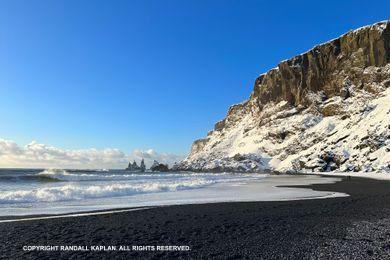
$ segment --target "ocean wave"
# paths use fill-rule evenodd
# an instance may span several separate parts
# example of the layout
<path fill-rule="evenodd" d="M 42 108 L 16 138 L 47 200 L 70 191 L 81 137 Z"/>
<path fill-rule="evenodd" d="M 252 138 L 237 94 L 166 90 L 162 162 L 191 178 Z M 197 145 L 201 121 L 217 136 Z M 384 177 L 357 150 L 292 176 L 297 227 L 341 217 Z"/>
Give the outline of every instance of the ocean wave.
<path fill-rule="evenodd" d="M 134 184 L 126 183 L 115 183 L 103 185 L 91 185 L 69 184 L 60 186 L 46 187 L 42 187 L 31 190 L 26 190 L 6 191 L 0 192 L 0 204 L 28 203 L 43 202 L 48 202 L 67 201 L 87 199 L 97 198 L 114 197 L 128 196 L 137 194 L 150 193 L 191 189 L 203 187 L 213 184 L 216 181 L 199 178 L 190 180 L 153 183 L 138 183 Z"/>
<path fill-rule="evenodd" d="M 83 181 L 123 181 L 139 179 L 148 179 L 152 180 L 161 179 L 175 179 L 185 178 L 204 177 L 214 179 L 219 179 L 225 177 L 232 180 L 234 179 L 234 175 L 226 173 L 211 173 L 158 173 L 129 173 L 124 171 L 115 173 L 116 172 L 94 171 L 79 171 L 73 170 L 51 169 L 47 169 L 34 175 L 28 175 L 25 177 L 32 179 L 36 178 L 39 181 L 70 181 L 74 182 Z M 247 177 L 241 175 L 239 178 L 250 178 L 250 175 L 246 176 Z M 257 174 L 256 177 L 257 178 L 261 177 L 261 175 Z"/>
<path fill-rule="evenodd" d="M 133 174 L 109 174 L 105 171 L 87 171 L 89 172 L 83 171 L 70 171 L 59 169 L 48 169 L 34 175 L 30 175 L 31 178 L 36 178 L 38 179 L 43 178 L 50 179 L 54 181 L 70 181 L 74 182 L 81 181 L 99 181 L 120 180 L 128 180 L 134 177 L 140 177 Z"/>
<path fill-rule="evenodd" d="M 43 174 L 28 174 L 26 175 L 0 175 L 0 183 L 3 182 L 20 182 L 29 181 L 48 182 L 52 182 L 61 181 L 61 179 L 57 178 L 56 177 Z"/>
<path fill-rule="evenodd" d="M 83 176 L 91 176 L 95 174 L 79 173 L 70 173 L 65 170 L 59 169 L 47 169 L 35 175 L 30 175 L 30 177 L 34 178 L 34 177 L 38 178 L 42 178 L 43 177 L 49 179 L 51 179 L 57 181 L 79 181 L 83 179 Z"/>

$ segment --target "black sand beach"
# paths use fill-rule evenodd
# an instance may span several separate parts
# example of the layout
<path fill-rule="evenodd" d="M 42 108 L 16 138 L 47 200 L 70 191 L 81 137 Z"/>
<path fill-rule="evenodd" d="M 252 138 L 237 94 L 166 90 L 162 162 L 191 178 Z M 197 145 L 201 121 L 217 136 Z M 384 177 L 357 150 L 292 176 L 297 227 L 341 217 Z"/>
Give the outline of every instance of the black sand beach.
<path fill-rule="evenodd" d="M 37 258 L 54 259 L 109 258 L 147 258 L 201 258 L 208 259 L 212 258 L 233 259 L 241 258 L 260 259 L 390 259 L 390 182 L 352 177 L 333 184 L 309 185 L 316 190 L 335 191 L 349 193 L 351 197 L 294 201 L 272 202 L 225 203 L 195 205 L 171 206 L 136 211 L 94 216 L 29 221 L 6 223 L 0 223 L 0 258 L 33 259 Z M 85 251 L 24 251 L 22 247 L 35 245 L 47 245 L 108 246 L 112 245 L 135 246 L 181 245 L 190 246 L 190 251 Z"/>

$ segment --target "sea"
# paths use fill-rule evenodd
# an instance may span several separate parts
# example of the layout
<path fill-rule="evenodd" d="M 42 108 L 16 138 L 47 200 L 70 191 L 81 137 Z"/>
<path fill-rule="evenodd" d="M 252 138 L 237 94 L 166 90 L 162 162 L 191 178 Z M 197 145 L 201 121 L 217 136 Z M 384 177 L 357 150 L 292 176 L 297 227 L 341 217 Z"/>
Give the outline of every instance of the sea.
<path fill-rule="evenodd" d="M 270 201 L 337 197 L 348 195 L 334 192 L 315 191 L 309 188 L 278 187 L 278 186 L 310 184 L 317 183 L 335 183 L 339 178 L 314 176 L 294 176 L 253 173 L 249 174 L 227 173 L 151 172 L 138 173 L 121 170 L 106 170 L 32 169 L 0 169 L 0 216 L 10 216 L 60 214 L 149 206 L 158 206 L 184 204 L 245 201 Z"/>

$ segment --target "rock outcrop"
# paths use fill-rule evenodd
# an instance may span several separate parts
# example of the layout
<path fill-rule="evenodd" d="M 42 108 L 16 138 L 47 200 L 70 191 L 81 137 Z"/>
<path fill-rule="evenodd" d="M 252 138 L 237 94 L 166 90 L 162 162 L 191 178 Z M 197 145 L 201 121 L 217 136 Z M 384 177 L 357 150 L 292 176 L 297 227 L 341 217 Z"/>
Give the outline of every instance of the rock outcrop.
<path fill-rule="evenodd" d="M 159 161 L 154 160 L 153 164 L 150 169 L 151 171 L 156 172 L 168 172 L 169 170 L 169 169 L 168 165 L 157 162 Z"/>
<path fill-rule="evenodd" d="M 390 144 L 389 140 L 390 132 L 390 21 L 384 21 L 349 32 L 338 38 L 317 46 L 307 52 L 280 63 L 277 67 L 258 77 L 255 82 L 253 91 L 247 101 L 230 107 L 226 118 L 215 124 L 214 130 L 209 132 L 206 138 L 195 141 L 188 157 L 177 165 L 177 169 L 196 171 L 261 171 L 267 169 L 283 171 L 388 171 L 390 166 Z"/>
<path fill-rule="evenodd" d="M 144 161 L 144 159 L 142 159 L 139 167 L 134 159 L 133 163 L 129 162 L 128 167 L 124 170 L 128 171 L 137 172 L 145 172 L 146 168 Z"/>

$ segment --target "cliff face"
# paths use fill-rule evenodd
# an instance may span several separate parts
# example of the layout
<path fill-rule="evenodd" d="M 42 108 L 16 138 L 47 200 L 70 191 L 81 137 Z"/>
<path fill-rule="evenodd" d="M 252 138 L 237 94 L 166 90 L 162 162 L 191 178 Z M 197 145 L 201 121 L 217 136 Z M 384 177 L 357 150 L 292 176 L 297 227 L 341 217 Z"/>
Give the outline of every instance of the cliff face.
<path fill-rule="evenodd" d="M 345 79 L 345 77 L 349 77 L 350 81 L 355 84 L 361 83 L 360 70 L 370 66 L 383 67 L 390 61 L 390 50 L 389 46 L 390 36 L 390 27 L 387 26 L 388 22 L 383 22 L 347 33 L 339 38 L 333 40 L 329 42 L 315 47 L 311 50 L 305 53 L 280 63 L 277 68 L 272 70 L 256 79 L 254 90 L 251 98 L 258 98 L 258 105 L 261 106 L 271 101 L 278 102 L 285 100 L 294 105 L 302 105 L 306 106 L 310 105 L 310 100 L 305 99 L 310 91 L 316 92 L 323 91 L 327 98 L 337 95 L 343 95 Z"/>
<path fill-rule="evenodd" d="M 253 91 L 248 100 L 230 108 L 226 118 L 216 124 L 214 130 L 209 133 L 206 138 L 195 141 L 188 157 L 177 166 L 179 170 L 211 171 L 255 171 L 267 169 L 303 171 L 355 170 L 378 171 L 387 171 L 390 166 L 389 152 L 390 118 L 389 86 L 390 82 L 390 31 L 389 20 L 348 32 L 338 38 L 317 46 L 307 52 L 280 63 L 277 67 L 258 77 L 255 82 Z M 367 158 L 377 151 L 379 155 L 372 162 Z M 375 145 L 364 145 L 366 139 Z M 371 125 L 363 125 L 365 121 Z M 364 150 L 368 146 L 372 148 Z"/>

